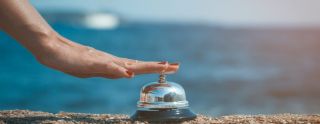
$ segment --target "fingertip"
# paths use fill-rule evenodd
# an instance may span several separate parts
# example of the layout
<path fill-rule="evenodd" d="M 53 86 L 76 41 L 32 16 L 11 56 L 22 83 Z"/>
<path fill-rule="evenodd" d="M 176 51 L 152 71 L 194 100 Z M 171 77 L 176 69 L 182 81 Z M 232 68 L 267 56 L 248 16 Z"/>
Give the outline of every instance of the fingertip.
<path fill-rule="evenodd" d="M 170 63 L 168 67 L 165 71 L 164 73 L 167 74 L 172 74 L 177 72 L 180 66 L 180 64 L 178 63 Z"/>
<path fill-rule="evenodd" d="M 168 70 L 169 69 L 173 69 L 178 70 L 180 67 L 180 63 L 173 63 L 169 64 Z"/>
<path fill-rule="evenodd" d="M 171 63 L 168 65 L 173 66 L 179 66 L 181 64 L 179 63 Z"/>

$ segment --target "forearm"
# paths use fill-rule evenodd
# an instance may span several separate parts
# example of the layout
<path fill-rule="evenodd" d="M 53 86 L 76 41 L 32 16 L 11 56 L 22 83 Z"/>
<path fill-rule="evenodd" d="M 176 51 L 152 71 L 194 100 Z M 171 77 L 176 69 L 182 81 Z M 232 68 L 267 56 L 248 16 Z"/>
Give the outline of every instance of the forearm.
<path fill-rule="evenodd" d="M 57 34 L 55 32 L 41 16 L 30 4 L 27 0 L 0 0 L 0 16 L 1 20 L 0 23 L 0 27 L 6 32 L 13 37 L 24 46 L 29 50 L 34 53 L 38 51 L 46 44 L 51 40 L 45 40 Z"/>

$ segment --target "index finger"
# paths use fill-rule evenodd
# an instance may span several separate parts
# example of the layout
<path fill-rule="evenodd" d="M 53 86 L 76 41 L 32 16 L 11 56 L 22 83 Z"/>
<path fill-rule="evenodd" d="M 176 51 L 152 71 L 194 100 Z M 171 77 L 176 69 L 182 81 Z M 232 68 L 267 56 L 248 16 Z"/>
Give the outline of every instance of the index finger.
<path fill-rule="evenodd" d="M 167 64 L 167 62 L 138 62 L 140 63 L 129 64 L 129 66 L 127 63 L 125 68 L 126 68 L 130 71 L 134 72 L 136 74 L 140 74 L 157 73 L 163 73 L 161 72 L 168 73 L 174 73 L 179 69 L 179 65 L 180 64 L 176 63 Z"/>

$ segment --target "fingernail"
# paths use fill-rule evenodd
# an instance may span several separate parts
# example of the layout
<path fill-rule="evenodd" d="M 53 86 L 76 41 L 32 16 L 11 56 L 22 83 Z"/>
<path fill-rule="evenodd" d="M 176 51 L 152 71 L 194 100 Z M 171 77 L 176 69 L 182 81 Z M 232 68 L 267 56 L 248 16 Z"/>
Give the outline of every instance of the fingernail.
<path fill-rule="evenodd" d="M 130 71 L 126 71 L 127 74 L 131 77 L 135 76 L 134 75 L 134 73 Z"/>
<path fill-rule="evenodd" d="M 170 66 L 179 66 L 181 64 L 177 63 L 170 63 Z"/>
<path fill-rule="evenodd" d="M 157 64 L 163 64 L 163 65 L 167 64 L 167 61 L 162 61 L 164 62 L 160 62 Z"/>

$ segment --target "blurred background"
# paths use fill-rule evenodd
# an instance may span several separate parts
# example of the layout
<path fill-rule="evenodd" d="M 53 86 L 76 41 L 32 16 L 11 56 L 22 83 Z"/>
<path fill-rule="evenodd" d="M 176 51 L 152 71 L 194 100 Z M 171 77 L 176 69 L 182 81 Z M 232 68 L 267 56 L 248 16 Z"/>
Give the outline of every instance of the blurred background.
<path fill-rule="evenodd" d="M 168 80 L 181 84 L 185 89 L 190 106 L 196 113 L 214 116 L 236 114 L 259 114 L 292 113 L 308 114 L 320 112 L 320 54 L 320 20 L 319 9 L 320 1 L 316 0 L 230 0 L 226 1 L 214 0 L 157 0 L 137 0 L 133 1 L 123 0 L 31 0 L 32 4 L 36 7 L 57 32 L 72 40 L 118 56 L 141 60 L 151 60 L 177 62 L 181 62 L 181 68 L 178 73 L 168 76 Z M 139 97 L 140 88 L 146 83 L 158 80 L 158 75 L 144 75 L 129 79 L 114 80 L 99 78 L 80 79 L 62 73 L 46 67 L 38 63 L 28 51 L 3 32 L 0 32 L 0 110 L 17 109 L 24 109 L 54 112 L 64 111 L 71 112 L 132 114 L 136 109 L 136 103 Z"/>

